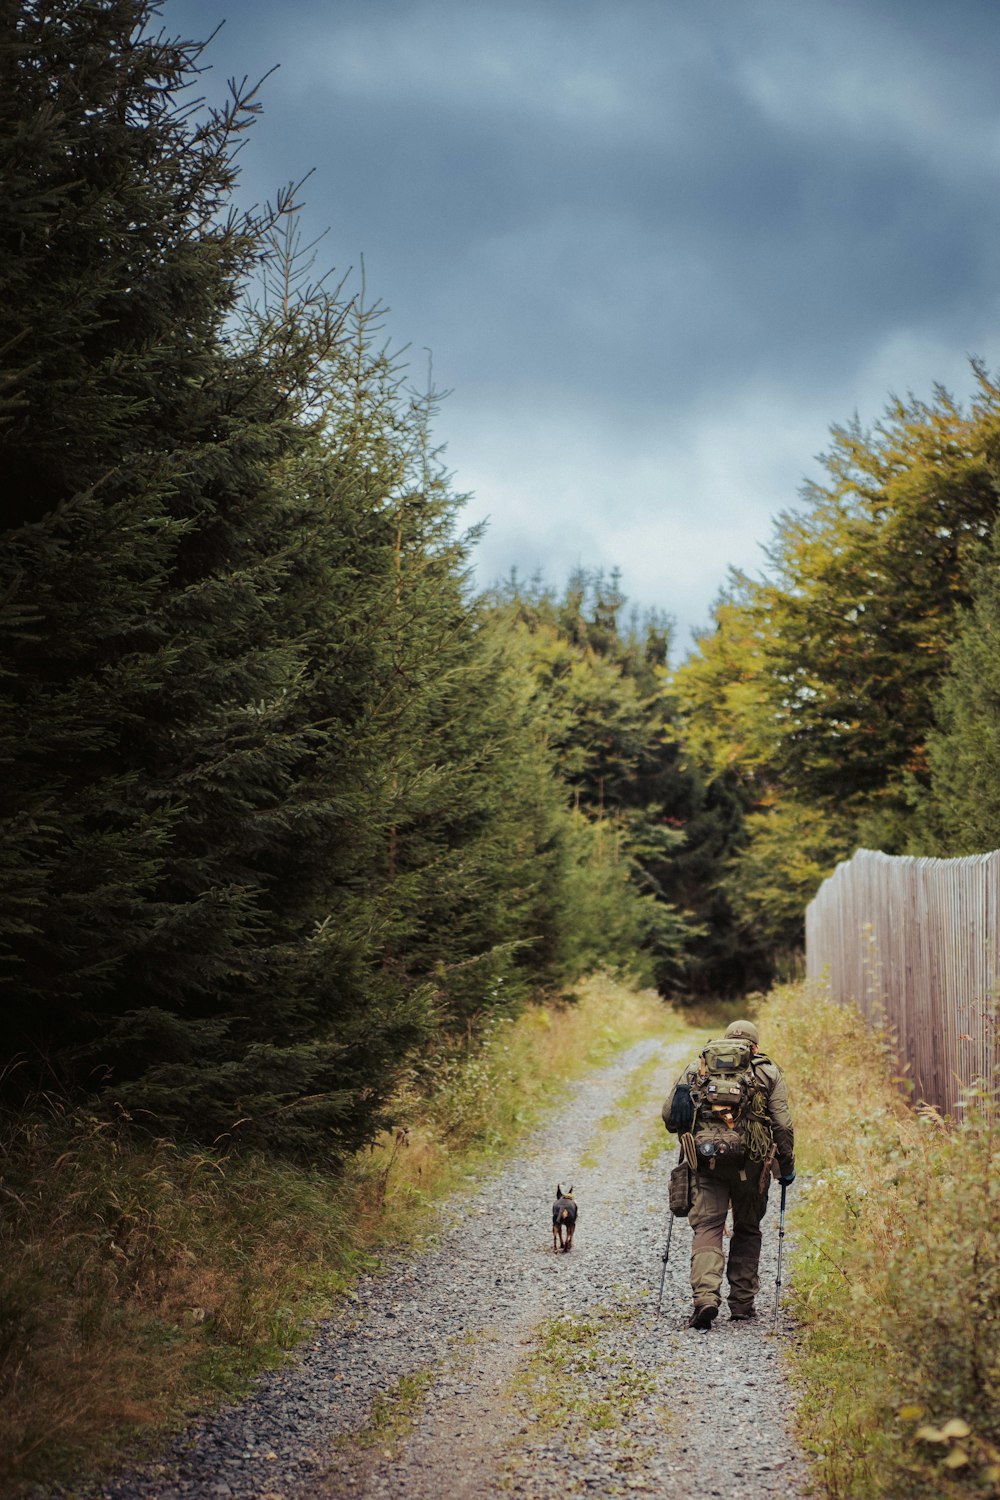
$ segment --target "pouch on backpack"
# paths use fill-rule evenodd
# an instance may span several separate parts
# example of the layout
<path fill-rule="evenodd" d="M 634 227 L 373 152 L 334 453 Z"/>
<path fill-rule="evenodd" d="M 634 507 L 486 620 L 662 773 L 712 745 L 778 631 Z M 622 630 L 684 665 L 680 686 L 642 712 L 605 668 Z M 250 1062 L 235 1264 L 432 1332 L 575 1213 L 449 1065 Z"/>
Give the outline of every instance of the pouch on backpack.
<path fill-rule="evenodd" d="M 672 1169 L 669 1179 L 668 1196 L 670 1210 L 677 1217 L 687 1217 L 691 1206 L 692 1190 L 692 1173 L 686 1162 L 682 1162 Z"/>

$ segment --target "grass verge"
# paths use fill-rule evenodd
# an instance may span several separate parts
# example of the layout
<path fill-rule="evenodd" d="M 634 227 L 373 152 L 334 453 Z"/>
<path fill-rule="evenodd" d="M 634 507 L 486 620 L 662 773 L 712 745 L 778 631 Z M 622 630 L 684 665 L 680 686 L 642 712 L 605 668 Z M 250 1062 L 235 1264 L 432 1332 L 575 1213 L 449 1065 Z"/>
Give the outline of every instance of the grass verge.
<path fill-rule="evenodd" d="M 338 1439 L 338 1446 L 350 1451 L 380 1449 L 384 1458 L 395 1458 L 404 1441 L 410 1436 L 425 1398 L 434 1381 L 436 1370 L 432 1368 L 425 1368 L 400 1377 L 386 1390 L 379 1393 L 374 1399 L 369 1420 L 364 1428 Z"/>
<path fill-rule="evenodd" d="M 767 1048 L 780 1062 L 790 1082 L 801 1176 L 793 1191 L 796 1250 L 789 1291 L 801 1326 L 795 1361 L 804 1393 L 800 1413 L 802 1433 L 817 1459 L 820 1480 L 831 1500 L 874 1500 L 901 1495 L 947 1497 L 1000 1494 L 1000 1135 L 989 1095 L 968 1092 L 957 1121 L 944 1121 L 934 1110 L 911 1111 L 901 1095 L 890 1045 L 867 1030 L 858 1014 L 832 1004 L 822 990 L 798 984 L 775 992 L 759 1014 Z"/>
<path fill-rule="evenodd" d="M 532 1355 L 511 1384 L 508 1397 L 521 1420 L 520 1436 L 511 1443 L 500 1476 L 500 1490 L 510 1493 L 533 1467 L 533 1454 L 539 1446 L 551 1457 L 552 1445 L 567 1458 L 564 1494 L 578 1494 L 585 1489 L 578 1462 L 593 1451 L 593 1434 L 601 1434 L 601 1468 L 611 1492 L 620 1493 L 619 1487 L 646 1489 L 641 1477 L 654 1447 L 671 1426 L 670 1411 L 654 1402 L 658 1386 L 657 1376 L 638 1361 L 623 1344 L 622 1335 L 640 1314 L 635 1305 L 598 1307 L 587 1316 L 562 1315 L 537 1328 Z M 646 1409 L 643 1435 L 632 1431 L 637 1408 Z"/>
<path fill-rule="evenodd" d="M 607 1335 L 635 1320 L 636 1308 L 602 1308 L 587 1318 L 564 1316 L 553 1319 L 537 1332 L 534 1350 L 524 1370 L 515 1379 L 512 1388 L 515 1406 L 544 1432 L 558 1432 L 568 1444 L 588 1431 L 616 1428 L 626 1418 L 633 1402 L 656 1389 L 652 1377 L 607 1340 Z"/>
<path fill-rule="evenodd" d="M 262 1159 L 230 1158 L 161 1141 L 144 1141 L 87 1114 L 46 1107 L 4 1123 L 0 1167 L 0 1494 L 11 1497 L 35 1485 L 51 1486 L 148 1446 L 161 1433 L 223 1396 L 239 1396 L 257 1371 L 278 1361 L 382 1247 L 414 1239 L 430 1221 L 429 1207 L 470 1172 L 501 1155 L 560 1097 L 560 1083 L 591 1070 L 643 1036 L 666 1033 L 676 1023 L 656 996 L 597 977 L 582 986 L 575 1004 L 531 1007 L 515 1020 L 497 1023 L 480 1048 L 449 1047 L 411 1078 L 395 1103 L 396 1125 L 335 1177 Z"/>

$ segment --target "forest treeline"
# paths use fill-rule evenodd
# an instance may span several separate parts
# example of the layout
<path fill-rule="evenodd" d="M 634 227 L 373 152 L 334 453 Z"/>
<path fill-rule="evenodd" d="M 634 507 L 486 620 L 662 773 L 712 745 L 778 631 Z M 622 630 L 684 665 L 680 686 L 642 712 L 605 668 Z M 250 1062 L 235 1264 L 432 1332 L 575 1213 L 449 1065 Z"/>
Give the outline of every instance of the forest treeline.
<path fill-rule="evenodd" d="M 563 589 L 513 578 L 480 596 L 471 587 L 472 535 L 433 436 L 436 394 L 416 389 L 384 343 L 380 306 L 317 275 L 297 228 L 295 192 L 247 213 L 236 206 L 236 154 L 260 107 L 245 87 L 217 111 L 196 103 L 204 48 L 161 31 L 160 7 L 141 0 L 21 0 L 0 17 L 0 331 L 5 512 L 0 551 L 3 848 L 0 974 L 6 995 L 8 1098 L 55 1087 L 157 1131 L 333 1160 L 373 1137 L 402 1070 L 440 1037 L 474 1037 L 483 1024 L 598 967 L 628 968 L 669 996 L 739 993 L 766 982 L 801 942 L 802 908 L 834 861 L 857 843 L 954 853 L 996 842 L 996 498 L 1000 397 L 983 370 L 968 414 L 939 391 L 932 405 L 897 404 L 874 433 L 837 429 L 823 484 L 780 521 L 765 579 L 735 576 L 687 662 L 670 672 L 670 619 L 630 612 L 617 577 L 580 573 Z"/>
<path fill-rule="evenodd" d="M 801 943 L 803 909 L 834 865 L 860 845 L 893 854 L 959 856 L 1000 848 L 1000 389 L 981 362 L 973 361 L 974 396 L 965 407 L 939 386 L 930 400 L 893 399 L 872 429 L 855 422 L 834 428 L 821 479 L 805 487 L 798 507 L 779 516 L 760 578 L 733 572 L 707 629 L 673 679 L 686 743 L 704 776 L 734 776 L 746 809 L 743 843 L 722 881 L 735 911 L 772 953 L 789 952 Z"/>
<path fill-rule="evenodd" d="M 710 884 L 679 825 L 717 816 L 670 734 L 666 692 L 667 621 L 628 617 L 616 580 L 579 576 L 561 596 L 538 582 L 474 596 L 460 506 L 433 440 L 434 392 L 416 392 L 383 343 L 378 305 L 314 276 L 289 190 L 273 207 L 244 212 L 235 205 L 236 154 L 259 103 L 245 88 L 215 111 L 196 105 L 203 49 L 160 30 L 159 7 L 136 0 L 22 0 L 0 22 L 2 440 L 6 501 L 1 553 L 3 841 L 0 972 L 7 997 L 7 1097 L 55 1087 L 161 1132 L 334 1160 L 373 1137 L 400 1072 L 433 1037 L 468 1036 L 533 993 L 559 991 L 596 966 L 633 968 L 665 989 L 691 982 L 707 937 L 700 888 Z"/>

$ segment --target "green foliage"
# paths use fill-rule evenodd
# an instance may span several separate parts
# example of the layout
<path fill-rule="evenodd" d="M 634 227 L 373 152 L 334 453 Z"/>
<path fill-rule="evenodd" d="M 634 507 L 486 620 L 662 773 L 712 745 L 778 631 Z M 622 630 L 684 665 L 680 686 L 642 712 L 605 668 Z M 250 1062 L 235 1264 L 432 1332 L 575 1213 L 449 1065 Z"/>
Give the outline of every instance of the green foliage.
<path fill-rule="evenodd" d="M 835 812 L 855 805 L 860 816 L 879 813 L 883 804 L 905 803 L 904 777 L 925 774 L 925 740 L 932 720 L 931 697 L 947 661 L 957 608 L 968 600 L 968 569 L 990 531 L 996 511 L 994 459 L 1000 422 L 1000 396 L 981 368 L 975 367 L 979 395 L 967 414 L 939 387 L 933 403 L 892 401 L 882 422 L 868 433 L 856 425 L 833 429 L 833 446 L 824 461 L 830 483 L 805 490 L 806 511 L 781 518 L 770 553 L 774 579 L 758 595 L 775 765 L 801 798 Z"/>
<path fill-rule="evenodd" d="M 800 942 L 798 912 L 839 858 L 859 843 L 893 852 L 962 852 L 991 846 L 992 813 L 973 811 L 976 789 L 993 781 L 992 579 L 987 543 L 997 515 L 997 461 L 1000 444 L 1000 391 L 975 362 L 976 395 L 964 411 L 940 388 L 931 402 L 894 400 L 872 432 L 853 424 L 833 429 L 831 450 L 823 459 L 827 482 L 807 485 L 800 508 L 778 518 L 763 579 L 734 575 L 716 608 L 713 626 L 675 676 L 689 752 L 706 779 L 730 774 L 743 802 L 744 824 L 729 850 L 730 870 L 718 884 L 733 906 L 741 930 L 775 956 Z"/>
<path fill-rule="evenodd" d="M 511 623 L 534 681 L 539 732 L 573 798 L 574 818 L 562 826 L 562 867 L 568 897 L 560 934 L 552 934 L 553 948 L 576 973 L 594 964 L 620 965 L 623 955 L 644 950 L 649 971 L 662 993 L 672 992 L 687 981 L 690 950 L 703 931 L 694 914 L 674 901 L 668 887 L 684 837 L 673 808 L 686 794 L 685 776 L 677 769 L 678 749 L 671 732 L 672 706 L 664 688 L 670 626 L 659 614 L 622 622 L 625 601 L 616 578 L 577 573 L 560 599 L 538 580 L 523 586 L 514 576 L 490 601 L 498 617 Z"/>
<path fill-rule="evenodd" d="M 128 1105 L 210 1136 L 248 1115 L 272 1121 L 258 1136 L 282 1136 L 275 1109 L 297 1093 L 328 1094 L 328 1124 L 347 1116 L 330 1068 L 336 1053 L 309 1018 L 310 998 L 275 994 L 274 974 L 283 942 L 269 894 L 274 868 L 302 836 L 292 793 L 313 732 L 303 699 L 304 649 L 289 629 L 283 600 L 304 518 L 276 481 L 303 450 L 303 363 L 282 379 L 270 365 L 267 343 L 238 330 L 232 317 L 242 280 L 269 251 L 272 216 L 225 216 L 239 135 L 255 113 L 251 95 L 196 124 L 176 96 L 196 70 L 200 48 L 153 37 L 150 8 L 127 0 L 93 8 L 56 2 L 22 5 L 19 27 L 0 38 L 5 169 L 24 191 L 4 195 L 3 256 L 7 409 L 2 433 L 12 525 L 0 541 L 3 582 L 4 810 L 11 852 L 3 871 L 14 921 L 4 931 L 3 978 L 18 994 L 13 1037 L 42 1075 L 111 1086 Z M 321 322 L 327 341 L 336 338 L 336 315 Z M 152 1069 L 148 1093 L 129 1086 Z"/>
<path fill-rule="evenodd" d="M 832 817 L 787 798 L 777 802 L 771 810 L 750 813 L 745 820 L 747 844 L 731 865 L 724 887 L 745 928 L 764 938 L 773 953 L 789 953 L 802 949 L 804 910 L 838 859 L 849 857 L 853 847 L 849 828 L 839 827 Z"/>
<path fill-rule="evenodd" d="M 888 1042 L 867 1032 L 858 1014 L 832 1004 L 819 990 L 800 987 L 777 992 L 759 1017 L 771 1050 L 781 1059 L 796 1109 L 797 1155 L 804 1179 L 793 1202 L 793 1229 L 797 1245 L 790 1284 L 800 1325 L 796 1359 L 805 1387 L 801 1418 L 827 1493 L 835 1497 L 995 1495 L 1000 1478 L 1000 1373 L 996 1358 L 1000 1328 L 1000 1256 L 996 1243 L 1000 1166 L 996 1087 L 990 1084 L 966 1092 L 952 1121 L 927 1110 L 916 1116 L 903 1104 Z"/>
<path fill-rule="evenodd" d="M 593 653 L 553 670 L 549 692 L 526 669 L 524 632 L 469 597 L 469 538 L 456 530 L 460 504 L 431 440 L 435 393 L 414 393 L 383 343 L 379 308 L 316 279 L 295 225 L 293 194 L 256 216 L 232 211 L 236 150 L 258 107 L 248 91 L 214 114 L 187 106 L 203 49 L 158 31 L 156 6 L 140 0 L 22 0 L 17 23 L 0 32 L 0 157 L 6 188 L 0 218 L 0 342 L 6 363 L 0 427 L 11 525 L 0 538 L 0 764 L 3 768 L 0 967 L 22 1065 L 8 1077 L 9 1092 L 54 1079 L 151 1130 L 326 1161 L 347 1155 L 378 1130 L 406 1061 L 437 1033 L 474 1031 L 494 1009 L 509 1013 L 534 987 L 566 985 L 596 962 L 624 968 L 639 943 L 673 944 L 675 923 L 629 883 L 634 860 L 594 788 L 615 778 L 619 800 L 648 726 L 645 696 L 666 642 L 661 624 L 614 646 L 625 667 Z M 603 597 L 586 628 L 617 643 L 617 603 Z"/>
<path fill-rule="evenodd" d="M 767 760 L 767 718 L 761 711 L 761 652 L 752 607 L 752 584 L 736 574 L 714 607 L 714 628 L 698 637 L 695 649 L 672 675 L 671 685 L 678 707 L 681 764 L 685 773 L 686 796 L 679 807 L 686 842 L 673 864 L 673 888 L 686 892 L 687 903 L 702 915 L 707 931 L 694 947 L 699 981 L 694 987 L 700 994 L 735 995 L 768 983 L 774 972 L 775 952 L 784 936 L 761 921 L 762 913 L 748 909 L 734 873 L 753 836 L 748 819 L 774 801 L 774 777 Z M 769 871 L 775 884 L 781 885 L 781 871 Z"/>
<path fill-rule="evenodd" d="M 938 725 L 929 735 L 928 754 L 931 776 L 930 792 L 919 805 L 927 829 L 923 842 L 942 855 L 966 855 L 1000 848 L 1000 566 L 1000 526 L 995 526 L 989 550 L 971 573 L 971 605 L 959 615 L 957 635 L 951 647 L 949 672 L 942 682 L 936 700 Z"/>
<path fill-rule="evenodd" d="M 601 574 L 577 573 L 571 578 L 562 600 L 538 580 L 524 586 L 514 576 L 496 592 L 492 601 L 496 609 L 511 616 L 529 641 L 531 665 L 544 706 L 549 741 L 557 753 L 560 771 L 573 790 L 577 804 L 593 814 L 629 807 L 640 793 L 637 784 L 657 752 L 664 716 L 663 688 L 670 624 L 656 613 L 625 625 L 619 620 L 626 603 L 615 574 L 608 582 Z"/>

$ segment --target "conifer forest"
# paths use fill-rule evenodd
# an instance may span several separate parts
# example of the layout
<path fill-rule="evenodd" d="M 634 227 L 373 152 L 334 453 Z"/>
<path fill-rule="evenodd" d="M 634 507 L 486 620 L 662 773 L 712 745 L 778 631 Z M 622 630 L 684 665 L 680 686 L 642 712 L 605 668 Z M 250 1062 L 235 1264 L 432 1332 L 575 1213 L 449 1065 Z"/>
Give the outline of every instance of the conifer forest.
<path fill-rule="evenodd" d="M 705 779 L 686 758 L 665 673 L 670 634 L 666 619 L 629 617 L 616 580 L 579 575 L 562 594 L 537 581 L 474 598 L 467 579 L 472 537 L 434 443 L 435 392 L 416 389 L 382 344 L 379 307 L 313 278 L 290 193 L 251 215 L 234 207 L 235 154 L 259 104 L 238 91 L 224 111 L 191 114 L 185 103 L 201 48 L 153 32 L 149 7 L 127 0 L 89 7 L 63 0 L 10 10 L 3 34 L 5 493 L 3 564 L 5 830 L 3 948 L 12 1091 L 66 1088 L 150 1128 L 329 1160 L 371 1138 L 402 1066 L 434 1033 L 471 1031 L 539 990 L 559 989 L 596 966 L 635 965 L 665 988 L 743 980 L 733 930 L 715 937 L 693 912 L 739 833 L 739 789 Z"/>
<path fill-rule="evenodd" d="M 478 539 L 445 458 L 441 399 L 411 359 L 393 354 L 379 297 L 325 272 L 300 223 L 300 189 L 247 209 L 238 195 L 238 152 L 248 130 L 267 130 L 267 112 L 253 86 L 235 87 L 225 108 L 194 104 L 206 43 L 175 37 L 168 7 L 143 0 L 13 0 L 0 7 L 0 526 L 0 982 L 5 1000 L 0 1113 L 21 1123 L 49 1100 L 115 1135 L 332 1175 L 399 1121 L 399 1093 L 450 1048 L 469 1051 L 542 998 L 571 1008 L 576 987 L 597 973 L 639 984 L 680 1010 L 739 1000 L 801 975 L 805 905 L 855 847 L 954 856 L 1000 847 L 1000 383 L 973 361 L 967 400 L 942 389 L 890 401 L 878 423 L 834 425 L 817 479 L 778 518 L 759 574 L 729 571 L 708 624 L 681 659 L 669 612 L 631 607 L 625 576 L 584 566 L 566 579 L 514 574 L 483 589 L 471 579 Z"/>
<path fill-rule="evenodd" d="M 689 658 L 673 664 L 669 615 L 630 612 L 618 577 L 581 571 L 564 586 L 514 577 L 480 595 L 469 586 L 472 535 L 433 434 L 437 401 L 384 346 L 378 303 L 321 279 L 297 226 L 294 190 L 249 213 L 235 206 L 236 150 L 260 111 L 255 93 L 237 90 L 224 110 L 189 109 L 202 44 L 178 40 L 144 0 L 26 0 L 7 9 L 2 31 L 4 528 L 2 550 L 4 824 L 2 954 L 10 1096 L 56 1087 L 155 1130 L 333 1160 L 372 1137 L 402 1066 L 436 1034 L 465 1033 L 598 967 L 634 970 L 666 996 L 738 995 L 795 966 L 805 904 L 836 861 L 860 842 L 892 852 L 966 853 L 997 843 L 997 480 L 1000 463 L 1000 391 L 980 364 L 968 408 L 946 394 L 891 404 L 876 428 L 834 427 L 823 479 L 777 525 L 762 576 L 732 575 Z"/>

